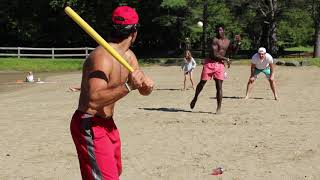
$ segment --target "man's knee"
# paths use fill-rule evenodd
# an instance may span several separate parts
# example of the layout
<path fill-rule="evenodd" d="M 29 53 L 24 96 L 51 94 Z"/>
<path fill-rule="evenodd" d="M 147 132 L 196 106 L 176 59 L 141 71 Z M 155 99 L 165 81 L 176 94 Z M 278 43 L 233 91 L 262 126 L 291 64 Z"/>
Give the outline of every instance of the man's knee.
<path fill-rule="evenodd" d="M 255 78 L 250 78 L 248 82 L 248 84 L 251 84 L 255 82 Z"/>

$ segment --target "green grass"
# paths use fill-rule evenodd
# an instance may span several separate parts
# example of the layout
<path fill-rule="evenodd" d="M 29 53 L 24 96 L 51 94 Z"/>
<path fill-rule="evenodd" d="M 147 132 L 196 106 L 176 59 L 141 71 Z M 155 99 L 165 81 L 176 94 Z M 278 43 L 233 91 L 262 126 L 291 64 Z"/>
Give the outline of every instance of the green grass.
<path fill-rule="evenodd" d="M 315 66 L 320 67 L 320 58 L 312 58 L 311 60 L 310 58 L 311 64 L 311 65 Z"/>
<path fill-rule="evenodd" d="M 23 71 L 44 72 L 51 72 L 70 71 L 77 71 L 82 69 L 83 60 L 77 59 L 55 59 L 25 58 L 0 58 L 0 70 L 17 71 Z"/>
<path fill-rule="evenodd" d="M 82 69 L 83 59 L 51 59 L 29 58 L 20 58 L 22 59 L 14 58 L 0 58 L 0 71 L 22 71 L 45 72 L 63 72 L 78 71 Z M 182 62 L 182 58 L 149 58 L 147 59 L 139 59 L 140 66 L 163 65 L 180 65 Z M 278 60 L 291 61 L 293 60 L 298 61 L 309 60 L 311 65 L 315 66 L 320 67 L 320 58 L 281 58 Z M 233 65 L 250 65 L 250 59 L 238 59 L 233 61 Z M 200 66 L 202 59 L 199 58 L 194 58 Z"/>
<path fill-rule="evenodd" d="M 297 47 L 286 48 L 285 51 L 298 51 L 309 52 L 313 52 L 314 48 L 310 46 L 309 47 L 299 46 Z"/>

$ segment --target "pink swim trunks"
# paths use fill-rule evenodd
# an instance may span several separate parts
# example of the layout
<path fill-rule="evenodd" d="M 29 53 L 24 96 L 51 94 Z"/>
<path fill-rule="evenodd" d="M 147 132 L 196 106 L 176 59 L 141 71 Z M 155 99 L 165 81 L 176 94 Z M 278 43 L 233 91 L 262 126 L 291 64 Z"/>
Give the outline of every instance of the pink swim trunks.
<path fill-rule="evenodd" d="M 221 62 L 217 62 L 210 59 L 205 59 L 205 63 L 204 63 L 202 72 L 201 76 L 201 80 L 211 80 L 213 77 L 213 79 L 224 80 L 224 72 L 225 67 L 223 63 Z"/>
<path fill-rule="evenodd" d="M 78 111 L 76 111 L 73 116 L 71 122 L 70 127 L 73 140 L 76 147 L 79 161 L 82 178 L 84 180 L 94 180 L 98 179 L 109 180 L 119 180 L 119 176 L 122 170 L 121 157 L 121 149 L 119 133 L 115 124 L 112 118 L 105 118 L 94 116 Z"/>

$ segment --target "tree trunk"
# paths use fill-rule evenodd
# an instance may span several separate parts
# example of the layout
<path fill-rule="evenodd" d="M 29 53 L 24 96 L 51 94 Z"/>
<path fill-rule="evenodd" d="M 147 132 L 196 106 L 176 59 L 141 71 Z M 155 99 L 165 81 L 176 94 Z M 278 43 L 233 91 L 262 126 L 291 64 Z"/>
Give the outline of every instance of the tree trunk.
<path fill-rule="evenodd" d="M 269 41 L 268 47 L 270 52 L 275 55 L 277 54 L 277 48 L 276 41 L 277 43 L 276 32 L 276 20 L 275 22 L 277 12 L 279 11 L 278 6 L 277 0 L 271 0 L 270 3 L 270 7 L 271 11 L 270 18 L 269 30 L 270 32 L 268 37 Z"/>
<path fill-rule="evenodd" d="M 260 42 L 260 46 L 264 47 L 272 54 L 276 55 L 278 49 L 276 44 L 277 40 L 276 31 L 276 23 L 274 23 L 273 19 L 270 18 L 268 19 L 270 22 L 265 21 L 263 25 L 262 33 Z"/>
<path fill-rule="evenodd" d="M 315 39 L 314 44 L 314 52 L 313 57 L 320 57 L 320 12 L 316 12 L 318 13 L 318 15 L 315 20 L 315 34 L 314 39 L 315 37 L 314 41 Z"/>
<path fill-rule="evenodd" d="M 206 56 L 207 40 L 207 32 L 208 22 L 207 18 L 208 16 L 208 2 L 209 1 L 205 0 L 203 2 L 203 25 L 202 42 L 202 47 L 201 56 L 204 57 Z"/>
<path fill-rule="evenodd" d="M 262 27 L 262 32 L 261 36 L 260 45 L 261 46 L 265 47 L 271 54 L 276 55 L 278 50 L 277 45 L 277 34 L 276 36 L 277 25 L 276 21 L 277 15 L 279 10 L 277 0 L 270 0 L 266 1 L 259 1 L 257 5 L 260 8 L 258 8 L 262 15 L 264 19 Z"/>
<path fill-rule="evenodd" d="M 269 50 L 269 35 L 270 31 L 269 24 L 265 22 L 262 26 L 262 30 L 260 39 L 260 43 L 259 45 L 260 47 L 264 47 Z"/>
<path fill-rule="evenodd" d="M 276 32 L 277 28 L 276 27 L 276 23 L 272 22 L 270 25 L 270 29 L 269 44 L 270 47 L 268 47 L 271 53 L 275 56 L 276 56 L 278 52 L 278 48 L 276 42 L 277 44 L 277 39 Z"/>
<path fill-rule="evenodd" d="M 314 53 L 313 57 L 320 57 L 320 23 L 318 23 L 316 28 L 315 35 L 315 40 L 314 49 Z"/>

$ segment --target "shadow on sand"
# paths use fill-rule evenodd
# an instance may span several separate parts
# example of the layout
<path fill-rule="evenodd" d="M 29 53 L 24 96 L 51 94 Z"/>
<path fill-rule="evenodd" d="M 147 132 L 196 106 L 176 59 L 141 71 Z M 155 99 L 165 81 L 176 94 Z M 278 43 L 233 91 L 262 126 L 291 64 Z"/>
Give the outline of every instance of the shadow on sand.
<path fill-rule="evenodd" d="M 165 91 L 181 91 L 181 89 L 173 88 L 158 88 L 154 90 Z"/>
<path fill-rule="evenodd" d="M 244 99 L 244 97 L 234 96 L 223 96 L 224 99 Z M 255 97 L 253 97 L 251 98 L 248 99 L 263 99 L 265 98 Z M 210 97 L 210 99 L 216 99 L 216 97 Z"/>
<path fill-rule="evenodd" d="M 251 99 L 255 99 L 259 100 L 260 99 L 265 99 L 263 98 L 258 97 L 254 97 L 252 98 L 248 98 Z"/>
<path fill-rule="evenodd" d="M 160 108 L 137 108 L 140 109 L 150 111 L 156 111 L 171 112 L 181 112 L 196 113 L 211 114 L 216 114 L 212 112 L 196 111 L 186 110 L 178 108 L 166 108 L 162 107 Z"/>

